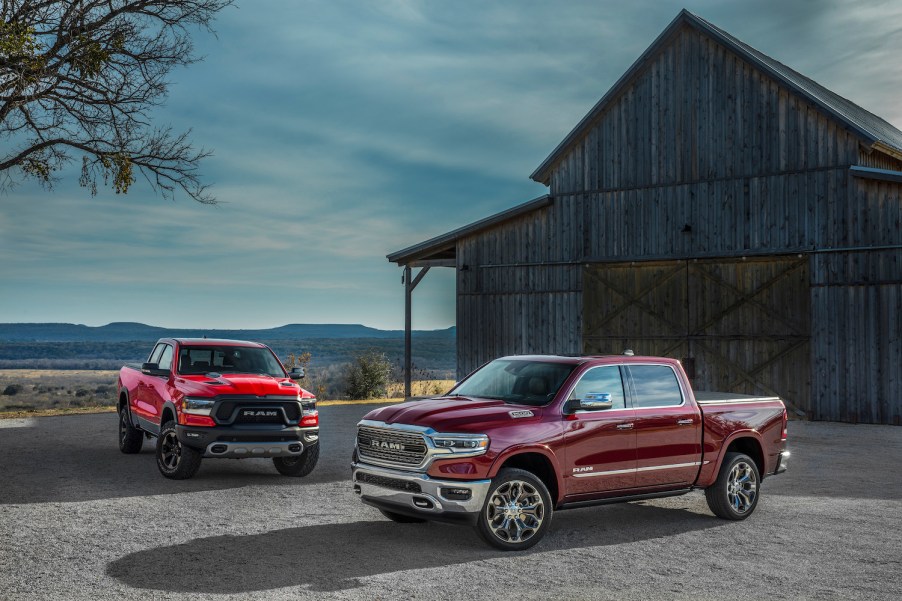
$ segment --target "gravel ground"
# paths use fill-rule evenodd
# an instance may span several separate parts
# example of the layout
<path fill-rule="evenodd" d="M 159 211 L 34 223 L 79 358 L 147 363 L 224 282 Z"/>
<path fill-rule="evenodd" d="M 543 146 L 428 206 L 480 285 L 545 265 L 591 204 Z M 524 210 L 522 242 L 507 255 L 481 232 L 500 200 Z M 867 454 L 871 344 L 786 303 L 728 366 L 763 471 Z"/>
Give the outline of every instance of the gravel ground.
<path fill-rule="evenodd" d="M 712 517 L 700 492 L 668 499 L 559 512 L 546 539 L 524 554 L 504 554 L 486 547 L 469 528 L 438 524 L 394 524 L 354 498 L 348 479 L 354 425 L 369 406 L 322 407 L 323 443 L 321 463 L 311 476 L 301 481 L 278 476 L 267 460 L 207 460 L 194 480 L 174 483 L 159 476 L 149 447 L 138 456 L 124 456 L 116 449 L 116 415 L 107 414 L 0 421 L 0 599 L 337 599 L 730 599 L 899 599 L 902 544 L 902 428 L 793 422 L 790 429 L 791 464 L 787 474 L 765 480 L 757 512 L 745 522 L 728 522 Z"/>

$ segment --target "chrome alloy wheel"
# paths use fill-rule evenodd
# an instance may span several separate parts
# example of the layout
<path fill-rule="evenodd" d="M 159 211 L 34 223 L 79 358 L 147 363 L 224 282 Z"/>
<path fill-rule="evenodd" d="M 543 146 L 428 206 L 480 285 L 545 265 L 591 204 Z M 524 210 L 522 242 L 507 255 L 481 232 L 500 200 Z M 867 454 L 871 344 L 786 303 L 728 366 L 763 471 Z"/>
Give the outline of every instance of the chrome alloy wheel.
<path fill-rule="evenodd" d="M 514 480 L 504 483 L 492 492 L 485 510 L 489 529 L 500 540 L 510 543 L 522 543 L 532 538 L 540 528 L 545 516 L 545 507 L 540 492 L 529 483 L 519 480 Z"/>
<path fill-rule="evenodd" d="M 161 449 L 160 458 L 164 468 L 168 470 L 175 470 L 178 466 L 181 456 L 181 445 L 175 432 L 170 430 L 164 434 L 161 443 Z"/>
<path fill-rule="evenodd" d="M 754 505 L 758 490 L 758 482 L 754 471 L 750 465 L 745 461 L 741 461 L 734 465 L 730 472 L 727 484 L 727 495 L 731 506 L 738 514 L 743 514 L 750 510 Z"/>

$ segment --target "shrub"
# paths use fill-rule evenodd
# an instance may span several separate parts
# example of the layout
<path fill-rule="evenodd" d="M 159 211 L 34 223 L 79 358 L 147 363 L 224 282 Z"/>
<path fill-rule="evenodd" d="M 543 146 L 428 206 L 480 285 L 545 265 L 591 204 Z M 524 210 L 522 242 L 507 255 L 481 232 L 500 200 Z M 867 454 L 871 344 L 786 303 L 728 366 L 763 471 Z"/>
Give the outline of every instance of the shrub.
<path fill-rule="evenodd" d="M 80 388 L 76 390 L 75 395 L 77 397 L 84 397 L 89 395 L 91 393 L 88 390 Z"/>
<path fill-rule="evenodd" d="M 13 396 L 23 391 L 24 387 L 19 384 L 11 384 L 6 386 L 2 393 L 3 395 L 8 396 Z"/>
<path fill-rule="evenodd" d="M 348 369 L 347 378 L 347 393 L 351 399 L 366 399 L 386 396 L 386 389 L 391 377 L 392 365 L 383 352 L 373 350 L 369 350 L 355 356 Z"/>

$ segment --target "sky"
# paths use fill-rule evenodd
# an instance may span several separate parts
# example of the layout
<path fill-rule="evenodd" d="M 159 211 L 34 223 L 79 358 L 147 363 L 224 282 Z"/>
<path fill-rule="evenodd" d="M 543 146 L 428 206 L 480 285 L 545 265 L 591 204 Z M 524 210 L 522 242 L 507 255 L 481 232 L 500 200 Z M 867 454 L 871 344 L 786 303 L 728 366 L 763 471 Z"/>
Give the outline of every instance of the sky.
<path fill-rule="evenodd" d="M 290 323 L 359 323 L 388 330 L 404 327 L 402 272 L 385 255 L 544 194 L 548 190 L 528 177 L 683 7 L 898 126 L 902 126 L 902 2 L 873 0 L 649 1 L 420 0 L 241 0 L 218 16 L 215 36 L 199 32 L 194 39 L 203 62 L 172 72 L 169 99 L 154 115 L 155 124 L 193 130 L 193 143 L 215 151 L 200 167 L 220 204 L 211 208 L 182 196 L 165 201 L 140 179 L 124 196 L 102 188 L 95 197 L 77 185 L 77 172 L 64 172 L 50 192 L 30 182 L 0 193 L 0 322 L 68 322 L 95 325 L 127 320 L 175 328 L 264 328 Z M 454 271 L 434 267 L 414 292 L 413 328 L 436 329 L 455 325 Z"/>

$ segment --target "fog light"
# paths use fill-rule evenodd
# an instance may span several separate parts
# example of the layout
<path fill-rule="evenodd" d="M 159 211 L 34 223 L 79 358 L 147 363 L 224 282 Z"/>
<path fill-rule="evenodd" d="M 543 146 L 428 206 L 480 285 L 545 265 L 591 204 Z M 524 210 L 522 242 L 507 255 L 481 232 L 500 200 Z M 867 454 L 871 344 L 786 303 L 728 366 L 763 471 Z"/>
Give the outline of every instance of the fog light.
<path fill-rule="evenodd" d="M 449 500 L 453 500 L 466 501 L 471 499 L 472 493 L 470 489 L 462 488 L 443 488 L 441 491 L 442 496 Z"/>

